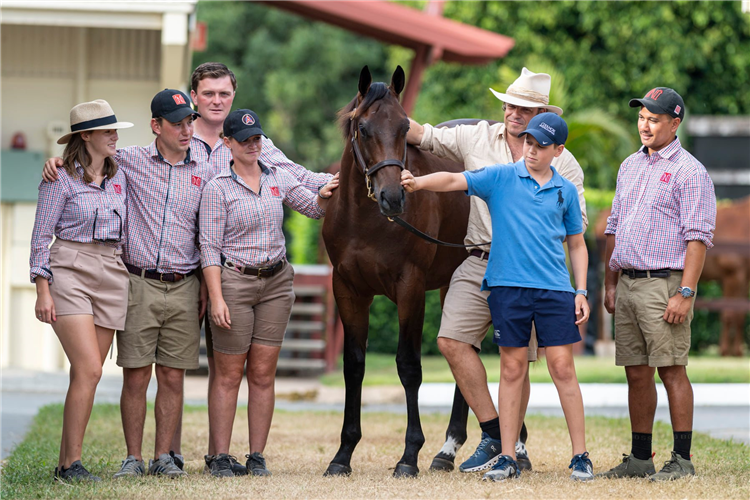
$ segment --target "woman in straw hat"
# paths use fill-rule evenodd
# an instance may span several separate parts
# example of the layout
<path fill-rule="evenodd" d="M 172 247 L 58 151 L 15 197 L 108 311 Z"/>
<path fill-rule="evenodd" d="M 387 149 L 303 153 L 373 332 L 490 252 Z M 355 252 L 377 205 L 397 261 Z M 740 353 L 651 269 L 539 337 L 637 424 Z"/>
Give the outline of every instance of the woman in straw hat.
<path fill-rule="evenodd" d="M 126 181 L 112 157 L 116 152 L 117 129 L 132 127 L 131 123 L 117 121 L 110 105 L 103 99 L 77 105 L 70 112 L 71 132 L 57 140 L 58 144 L 66 144 L 58 182 L 41 182 L 31 246 L 31 279 L 37 287 L 36 316 L 39 321 L 51 324 L 62 345 L 70 364 L 70 383 L 65 403 L 61 447 L 58 464 L 54 473 L 54 479 L 100 481 L 97 477 L 88 472 L 81 463 L 82 445 L 103 363 L 112 342 L 114 331 L 124 328 L 128 299 L 128 273 L 121 259 L 124 221 L 126 216 Z"/>

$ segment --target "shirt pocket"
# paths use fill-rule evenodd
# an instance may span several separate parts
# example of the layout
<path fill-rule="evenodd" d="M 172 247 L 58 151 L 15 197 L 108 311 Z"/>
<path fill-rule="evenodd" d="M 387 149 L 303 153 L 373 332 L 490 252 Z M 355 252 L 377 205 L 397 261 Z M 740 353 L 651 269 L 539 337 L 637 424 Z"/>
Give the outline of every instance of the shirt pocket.
<path fill-rule="evenodd" d="M 660 181 L 655 189 L 655 192 L 652 204 L 653 208 L 658 212 L 671 218 L 677 218 L 678 214 L 678 206 L 675 197 L 674 187 L 671 182 L 662 182 Z"/>

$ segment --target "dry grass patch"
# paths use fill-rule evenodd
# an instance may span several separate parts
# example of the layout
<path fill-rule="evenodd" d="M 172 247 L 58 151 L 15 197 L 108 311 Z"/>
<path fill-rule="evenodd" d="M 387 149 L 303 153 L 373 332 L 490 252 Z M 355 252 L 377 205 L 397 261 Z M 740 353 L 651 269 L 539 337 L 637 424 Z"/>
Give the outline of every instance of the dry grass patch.
<path fill-rule="evenodd" d="M 570 481 L 568 468 L 570 449 L 564 419 L 533 416 L 528 419 L 531 436 L 528 445 L 535 471 L 508 483 L 484 483 L 480 474 L 432 473 L 428 471 L 431 459 L 442 445 L 447 415 L 424 415 L 422 421 L 426 439 L 419 465 L 422 472 L 417 479 L 393 479 L 391 471 L 402 454 L 406 415 L 364 414 L 362 424 L 364 436 L 353 457 L 353 475 L 348 478 L 323 478 L 322 474 L 338 447 L 343 414 L 334 412 L 276 412 L 265 456 L 274 475 L 268 478 L 215 479 L 201 474 L 207 438 L 207 416 L 204 408 L 188 409 L 185 414 L 183 451 L 188 459 L 186 467 L 191 476 L 180 480 L 170 480 L 150 477 L 120 481 L 110 479 L 125 454 L 117 406 L 96 406 L 85 446 L 84 463 L 104 479 L 100 485 L 70 486 L 53 484 L 49 479 L 59 444 L 61 406 L 47 407 L 40 413 L 29 436 L 11 456 L 3 471 L 2 498 L 254 498 L 309 498 L 332 499 L 369 498 L 597 498 L 750 498 L 750 450 L 747 446 L 697 435 L 694 444 L 694 459 L 698 473 L 696 477 L 666 484 L 639 480 L 598 480 L 583 484 Z M 588 445 L 596 472 L 614 466 L 629 447 L 629 424 L 625 419 L 587 418 Z M 231 451 L 239 457 L 247 452 L 247 431 L 245 413 L 244 408 L 238 412 Z M 659 463 L 669 457 L 671 434 L 669 426 L 658 423 L 654 439 Z M 471 454 L 479 436 L 476 420 L 471 418 L 469 443 L 459 452 L 459 461 Z M 149 450 L 153 447 L 153 418 L 149 416 L 144 442 Z"/>

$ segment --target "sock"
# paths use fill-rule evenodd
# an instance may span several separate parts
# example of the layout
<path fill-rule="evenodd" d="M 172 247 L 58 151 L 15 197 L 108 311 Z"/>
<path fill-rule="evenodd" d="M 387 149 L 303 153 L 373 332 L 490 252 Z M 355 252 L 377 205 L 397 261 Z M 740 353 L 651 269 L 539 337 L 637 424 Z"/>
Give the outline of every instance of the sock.
<path fill-rule="evenodd" d="M 684 460 L 690 460 L 690 453 L 692 437 L 692 431 L 673 431 L 674 441 L 674 451 L 681 456 Z"/>
<path fill-rule="evenodd" d="M 488 434 L 491 438 L 500 441 L 501 437 L 499 425 L 499 418 L 495 418 L 485 422 L 480 422 L 480 427 L 482 431 Z"/>
<path fill-rule="evenodd" d="M 640 433 L 632 432 L 632 443 L 631 454 L 636 458 L 640 460 L 646 460 L 652 457 L 652 433 Z"/>

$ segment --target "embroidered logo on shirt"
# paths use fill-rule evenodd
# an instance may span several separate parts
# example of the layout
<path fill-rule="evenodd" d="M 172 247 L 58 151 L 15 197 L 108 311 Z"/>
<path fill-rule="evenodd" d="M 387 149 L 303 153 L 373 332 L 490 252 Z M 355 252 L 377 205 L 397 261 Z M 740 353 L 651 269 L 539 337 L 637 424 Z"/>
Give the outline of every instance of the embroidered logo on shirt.
<path fill-rule="evenodd" d="M 193 185 L 200 187 L 201 185 L 201 178 L 197 176 L 193 175 L 191 181 Z"/>
<path fill-rule="evenodd" d="M 242 118 L 242 122 L 246 125 L 253 125 L 255 122 L 255 120 L 252 115 L 248 114 L 244 114 Z"/>
<path fill-rule="evenodd" d="M 181 94 L 173 94 L 172 97 L 176 104 L 179 105 L 185 105 L 186 103 L 185 99 L 184 98 Z"/>
<path fill-rule="evenodd" d="M 270 187 L 270 190 L 273 196 L 280 196 L 279 188 L 277 187 Z"/>
<path fill-rule="evenodd" d="M 114 184 L 113 186 L 116 194 L 121 194 L 121 185 L 117 184 Z"/>
<path fill-rule="evenodd" d="M 663 182 L 668 183 L 671 177 L 671 173 L 668 173 L 666 172 L 661 176 L 660 181 Z"/>
<path fill-rule="evenodd" d="M 562 189 L 558 190 L 558 194 L 557 205 L 558 207 L 562 207 L 563 203 L 564 203 L 564 199 L 562 193 Z"/>

